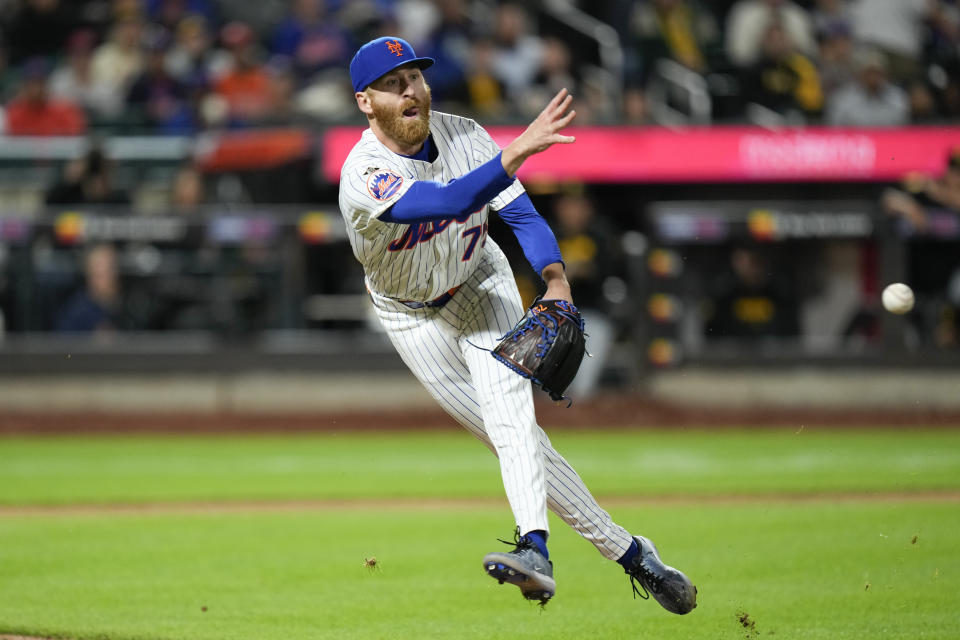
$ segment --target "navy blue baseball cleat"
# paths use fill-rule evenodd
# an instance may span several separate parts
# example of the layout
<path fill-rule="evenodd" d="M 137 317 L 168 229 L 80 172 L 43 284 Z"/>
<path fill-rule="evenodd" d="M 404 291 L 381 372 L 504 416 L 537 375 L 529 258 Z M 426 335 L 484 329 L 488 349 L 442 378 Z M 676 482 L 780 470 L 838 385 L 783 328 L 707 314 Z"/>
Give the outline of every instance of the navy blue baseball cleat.
<path fill-rule="evenodd" d="M 556 587 L 553 577 L 553 566 L 530 541 L 516 534 L 515 549 L 509 552 L 492 552 L 486 555 L 483 560 L 484 571 L 501 584 L 505 582 L 518 586 L 525 599 L 538 601 L 542 607 L 554 596 Z"/>
<path fill-rule="evenodd" d="M 649 540 L 641 536 L 633 536 L 639 547 L 639 552 L 631 564 L 625 571 L 629 576 L 634 595 L 646 599 L 652 595 L 657 602 L 667 610 L 673 613 L 682 615 L 691 612 L 697 605 L 696 601 L 697 589 L 682 572 L 663 563 L 654 544 Z"/>

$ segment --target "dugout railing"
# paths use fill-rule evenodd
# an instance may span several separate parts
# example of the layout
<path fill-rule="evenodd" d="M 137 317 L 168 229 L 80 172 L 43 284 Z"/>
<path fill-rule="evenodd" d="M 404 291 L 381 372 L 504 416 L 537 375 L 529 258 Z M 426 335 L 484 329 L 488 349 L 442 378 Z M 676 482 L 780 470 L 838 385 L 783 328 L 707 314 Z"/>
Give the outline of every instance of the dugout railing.
<path fill-rule="evenodd" d="M 0 371 L 7 375 L 60 372 L 163 370 L 224 371 L 283 368 L 304 370 L 381 369 L 402 367 L 370 313 L 360 271 L 346 241 L 344 223 L 335 205 L 260 205 L 245 207 L 208 207 L 189 216 L 132 216 L 123 209 L 72 207 L 25 216 L 7 215 L 0 218 L 0 300 L 4 329 L 0 346 Z M 608 377 L 623 381 L 665 368 L 705 365 L 727 367 L 835 366 L 960 366 L 960 350 L 949 342 L 944 317 L 951 312 L 951 274 L 938 273 L 943 263 L 924 264 L 924 255 L 949 256 L 960 240 L 960 225 L 943 222 L 922 238 L 882 212 L 873 200 L 767 201 L 672 200 L 650 203 L 641 222 L 617 236 L 624 258 L 617 276 L 626 286 L 606 308 L 618 331 Z M 766 303 L 760 295 L 749 296 L 747 315 L 771 311 L 764 304 L 784 304 L 795 317 L 781 325 L 742 330 L 711 326 L 710 304 L 719 305 L 734 251 L 754 252 L 780 288 Z M 85 288 L 84 261 L 92 247 L 113 246 L 124 316 L 116 330 L 87 332 L 58 326 L 67 304 Z M 881 311 L 877 297 L 884 282 L 919 282 L 917 308 L 905 317 Z M 518 272 L 528 268 L 520 255 L 510 255 Z M 494 228 L 503 237 L 510 230 Z"/>

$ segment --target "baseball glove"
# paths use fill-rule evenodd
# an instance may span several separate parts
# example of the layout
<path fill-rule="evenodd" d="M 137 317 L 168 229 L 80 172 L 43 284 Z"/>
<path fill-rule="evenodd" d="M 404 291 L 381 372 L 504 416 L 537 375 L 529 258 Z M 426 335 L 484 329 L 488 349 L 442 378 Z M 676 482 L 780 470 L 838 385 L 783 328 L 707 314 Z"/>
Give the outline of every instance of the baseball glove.
<path fill-rule="evenodd" d="M 585 353 L 584 323 L 575 306 L 563 300 L 537 300 L 520 321 L 491 352 L 495 358 L 520 375 L 531 380 L 557 401 L 564 399 L 564 392 L 575 376 Z"/>

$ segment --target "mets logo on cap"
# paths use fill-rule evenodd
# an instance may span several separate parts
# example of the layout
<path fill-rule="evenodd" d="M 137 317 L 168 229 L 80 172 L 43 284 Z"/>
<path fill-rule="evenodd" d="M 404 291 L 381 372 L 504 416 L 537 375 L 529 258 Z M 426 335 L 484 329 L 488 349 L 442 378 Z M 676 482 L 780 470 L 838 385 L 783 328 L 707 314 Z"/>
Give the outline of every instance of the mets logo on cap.
<path fill-rule="evenodd" d="M 428 57 L 418 57 L 413 48 L 407 41 L 398 37 L 388 36 L 372 40 L 363 45 L 355 54 L 350 64 L 351 81 L 356 92 L 361 92 L 368 86 L 382 76 L 402 65 L 410 63 L 416 64 L 419 68 L 424 69 L 432 65 L 434 60 Z"/>
<path fill-rule="evenodd" d="M 371 174 L 367 180 L 367 187 L 370 194 L 377 200 L 386 200 L 394 196 L 403 184 L 403 178 L 399 175 L 390 171 L 378 171 Z"/>

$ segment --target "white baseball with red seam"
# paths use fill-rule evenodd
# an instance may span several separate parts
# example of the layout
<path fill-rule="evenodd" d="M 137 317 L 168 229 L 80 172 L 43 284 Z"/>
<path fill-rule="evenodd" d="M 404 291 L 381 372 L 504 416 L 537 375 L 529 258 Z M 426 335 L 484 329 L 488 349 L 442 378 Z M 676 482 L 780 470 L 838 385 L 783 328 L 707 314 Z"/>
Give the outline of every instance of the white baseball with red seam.
<path fill-rule="evenodd" d="M 887 286 L 882 293 L 882 303 L 885 309 L 894 314 L 902 314 L 906 313 L 912 309 L 914 305 L 915 299 L 913 291 L 908 285 L 901 283 L 894 283 Z"/>

